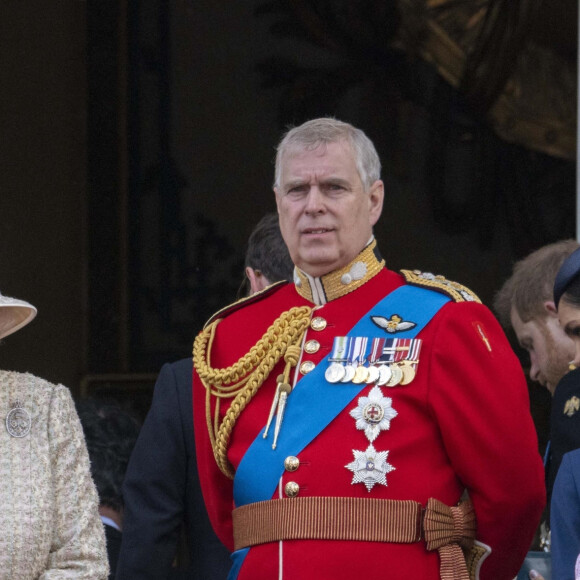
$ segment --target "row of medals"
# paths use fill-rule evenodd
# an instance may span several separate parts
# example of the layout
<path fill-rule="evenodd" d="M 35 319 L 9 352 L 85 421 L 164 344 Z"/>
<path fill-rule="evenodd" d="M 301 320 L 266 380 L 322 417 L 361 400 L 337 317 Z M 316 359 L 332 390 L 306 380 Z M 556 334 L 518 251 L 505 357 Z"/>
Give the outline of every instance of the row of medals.
<path fill-rule="evenodd" d="M 397 385 L 407 385 L 415 378 L 417 361 L 405 360 L 395 362 L 378 364 L 374 363 L 369 365 L 368 367 L 363 364 L 343 364 L 337 361 L 332 361 L 325 372 L 325 378 L 330 383 L 336 383 L 340 382 L 345 383 L 351 382 L 355 384 L 375 384 L 382 386 L 393 387 Z"/>

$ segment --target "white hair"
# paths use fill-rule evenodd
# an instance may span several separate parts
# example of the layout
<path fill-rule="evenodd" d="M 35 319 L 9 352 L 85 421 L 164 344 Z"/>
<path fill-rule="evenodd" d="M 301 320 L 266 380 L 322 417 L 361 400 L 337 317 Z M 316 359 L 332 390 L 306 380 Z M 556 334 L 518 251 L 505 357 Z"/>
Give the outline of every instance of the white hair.
<path fill-rule="evenodd" d="M 374 182 L 380 179 L 381 167 L 380 159 L 372 142 L 363 131 L 347 123 L 331 118 L 319 118 L 308 121 L 303 124 L 288 131 L 278 145 L 275 166 L 275 178 L 274 187 L 279 187 L 283 160 L 284 156 L 291 151 L 314 150 L 320 146 L 343 141 L 347 142 L 350 146 L 354 155 L 354 161 L 365 190 L 368 191 Z"/>

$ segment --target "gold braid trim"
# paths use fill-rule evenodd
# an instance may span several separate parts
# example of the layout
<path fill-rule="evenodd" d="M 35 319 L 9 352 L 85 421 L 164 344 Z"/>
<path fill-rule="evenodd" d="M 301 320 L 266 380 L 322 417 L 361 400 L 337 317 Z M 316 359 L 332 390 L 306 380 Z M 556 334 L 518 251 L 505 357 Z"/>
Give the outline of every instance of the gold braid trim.
<path fill-rule="evenodd" d="M 323 287 L 327 302 L 341 297 L 359 288 L 380 272 L 385 267 L 384 259 L 379 260 L 374 252 L 378 242 L 374 238 L 356 257 L 353 261 L 342 268 L 318 278 Z M 308 301 L 315 303 L 309 277 L 298 268 L 294 269 L 298 280 L 296 287 L 297 292 Z M 352 272 L 359 272 L 353 277 Z"/>
<path fill-rule="evenodd" d="M 401 270 L 401 273 L 409 284 L 416 286 L 423 287 L 446 294 L 456 302 L 464 302 L 468 301 L 481 303 L 480 299 L 473 291 L 457 282 L 449 280 L 443 276 L 430 273 L 425 273 L 418 270 Z"/>
<path fill-rule="evenodd" d="M 206 391 L 206 420 L 213 452 L 218 466 L 224 475 L 233 480 L 234 471 L 227 458 L 227 450 L 233 428 L 239 416 L 283 356 L 286 363 L 283 377 L 288 380 L 291 367 L 296 366 L 300 356 L 300 345 L 305 331 L 309 323 L 312 311 L 311 307 L 295 307 L 281 314 L 267 330 L 260 340 L 243 356 L 231 366 L 220 369 L 211 368 L 210 356 L 217 326 L 221 319 L 215 320 L 196 337 L 193 349 L 193 360 L 194 366 Z M 221 399 L 234 398 L 220 424 L 219 420 Z M 211 397 L 215 397 L 212 419 Z"/>

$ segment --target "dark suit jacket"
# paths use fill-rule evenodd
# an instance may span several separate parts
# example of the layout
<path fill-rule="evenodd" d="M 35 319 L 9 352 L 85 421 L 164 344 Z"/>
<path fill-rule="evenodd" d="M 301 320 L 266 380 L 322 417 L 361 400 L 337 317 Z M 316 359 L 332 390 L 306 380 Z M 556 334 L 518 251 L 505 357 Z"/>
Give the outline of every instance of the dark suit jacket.
<path fill-rule="evenodd" d="M 104 526 L 108 558 L 110 570 L 109 576 L 109 580 L 114 580 L 115 577 L 120 550 L 122 535 L 120 531 L 109 525 L 105 524 Z"/>
<path fill-rule="evenodd" d="M 550 425 L 550 457 L 547 469 L 547 488 L 548 502 L 550 501 L 552 490 L 563 456 L 570 451 L 580 448 L 580 408 L 576 405 L 580 405 L 580 368 L 564 375 L 556 387 L 552 401 Z"/>
<path fill-rule="evenodd" d="M 552 577 L 556 580 L 575 580 L 575 564 L 580 551 L 580 448 L 564 455 L 556 478 L 552 496 L 551 511 L 552 551 Z"/>
<path fill-rule="evenodd" d="M 215 535 L 209 523 L 200 488 L 196 464 L 192 408 L 192 359 L 185 359 L 175 363 L 163 365 L 156 384 L 152 404 L 131 457 L 123 489 L 125 505 L 121 551 L 117 567 L 116 580 L 160 580 L 168 578 L 175 553 L 181 523 L 185 522 L 189 538 L 191 566 L 186 575 L 190 579 L 216 580 L 226 578 L 231 564 L 228 552 Z"/>

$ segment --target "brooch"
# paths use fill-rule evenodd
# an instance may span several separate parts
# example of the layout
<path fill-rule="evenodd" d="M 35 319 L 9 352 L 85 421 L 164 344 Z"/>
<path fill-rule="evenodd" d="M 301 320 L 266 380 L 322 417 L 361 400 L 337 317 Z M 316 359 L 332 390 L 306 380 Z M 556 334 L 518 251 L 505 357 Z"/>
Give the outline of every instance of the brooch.
<path fill-rule="evenodd" d="M 12 437 L 21 438 L 26 436 L 30 432 L 31 424 L 30 416 L 27 410 L 21 405 L 20 401 L 16 400 L 11 406 L 13 407 L 6 417 L 6 427 L 8 432 Z"/>

